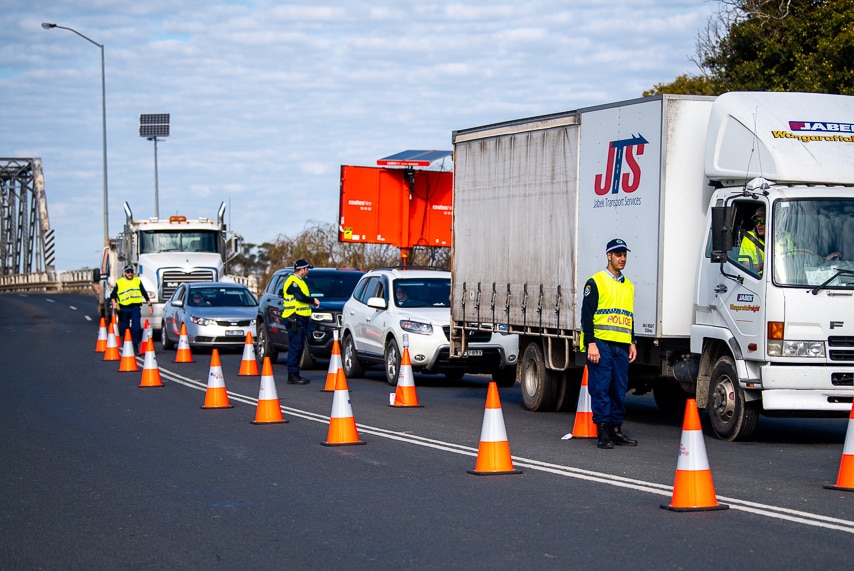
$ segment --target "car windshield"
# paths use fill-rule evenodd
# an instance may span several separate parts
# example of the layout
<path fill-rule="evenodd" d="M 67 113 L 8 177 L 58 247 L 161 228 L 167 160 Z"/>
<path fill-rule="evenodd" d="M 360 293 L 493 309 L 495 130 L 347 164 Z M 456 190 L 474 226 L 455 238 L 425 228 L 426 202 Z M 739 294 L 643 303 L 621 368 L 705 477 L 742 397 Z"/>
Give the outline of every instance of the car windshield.
<path fill-rule="evenodd" d="M 244 288 L 225 287 L 194 288 L 190 291 L 188 305 L 192 307 L 253 307 L 257 305 L 257 302 L 248 290 Z"/>
<path fill-rule="evenodd" d="M 772 224 L 774 240 L 771 244 L 774 267 L 774 280 L 777 285 L 817 287 L 830 279 L 826 288 L 854 288 L 854 282 L 850 270 L 854 270 L 854 200 L 791 200 L 778 202 L 774 205 Z"/>
<path fill-rule="evenodd" d="M 350 296 L 359 280 L 362 274 L 356 272 L 338 271 L 328 273 L 309 273 L 306 279 L 307 284 L 310 290 L 310 295 L 319 299 L 334 300 L 347 300 Z"/>
<path fill-rule="evenodd" d="M 140 254 L 167 252 L 199 252 L 218 253 L 218 234 L 213 231 L 146 231 L 140 233 Z"/>
<path fill-rule="evenodd" d="M 410 278 L 401 278 L 394 281 L 394 303 L 399 307 L 450 307 L 450 278 L 424 278 L 420 279 Z"/>

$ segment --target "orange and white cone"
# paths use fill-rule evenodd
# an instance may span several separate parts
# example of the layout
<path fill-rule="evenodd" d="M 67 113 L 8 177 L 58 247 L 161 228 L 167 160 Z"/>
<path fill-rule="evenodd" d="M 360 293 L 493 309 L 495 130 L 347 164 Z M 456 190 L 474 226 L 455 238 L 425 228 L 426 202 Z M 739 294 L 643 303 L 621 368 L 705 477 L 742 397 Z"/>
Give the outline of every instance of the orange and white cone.
<path fill-rule="evenodd" d="M 573 428 L 571 433 L 573 438 L 598 438 L 598 433 L 597 428 L 593 420 L 592 406 L 591 399 L 588 387 L 588 368 L 585 366 L 582 378 L 581 387 L 578 400 Z"/>
<path fill-rule="evenodd" d="M 337 370 L 335 388 L 327 440 L 323 445 L 328 446 L 362 445 L 366 443 L 360 440 L 352 410 L 346 378 L 343 368 Z"/>
<path fill-rule="evenodd" d="M 479 447 L 475 470 L 468 470 L 469 474 L 483 475 L 519 474 L 523 471 L 514 468 L 512 461 L 504 423 L 497 385 L 494 381 L 489 383 Z"/>
<path fill-rule="evenodd" d="M 678 460 L 673 489 L 672 500 L 669 505 L 660 505 L 665 509 L 678 512 L 719 510 L 728 509 L 729 506 L 717 502 L 712 476 L 707 457 L 699 415 L 695 398 L 687 400 Z"/>
<path fill-rule="evenodd" d="M 149 337 L 147 341 L 143 343 L 144 351 L 144 360 L 141 380 L 139 388 L 154 387 L 162 387 L 163 385 L 158 365 L 157 365 L 153 339 Z"/>
<path fill-rule="evenodd" d="M 107 343 L 107 333 L 105 320 L 101 316 L 100 320 L 97 340 L 96 345 L 95 352 L 101 353 L 105 352 Z"/>
<path fill-rule="evenodd" d="M 324 392 L 334 392 L 337 378 L 338 370 L 343 369 L 338 336 L 338 331 L 333 331 L 333 342 L 325 387 L 321 390 Z"/>
<path fill-rule="evenodd" d="M 116 337 L 117 341 L 116 342 L 118 346 L 119 332 L 117 318 L 117 314 L 113 312 L 112 316 L 109 329 L 108 334 L 111 334 Z"/>
<path fill-rule="evenodd" d="M 105 349 L 103 360 L 106 361 L 119 361 L 122 357 L 118 348 L 118 341 L 117 336 L 114 332 L 114 322 L 110 324 L 110 328 L 107 334 L 107 343 Z"/>
<path fill-rule="evenodd" d="M 257 363 L 251 332 L 246 333 L 244 348 L 238 376 L 258 376 L 259 373 Z"/>
<path fill-rule="evenodd" d="M 152 338 L 152 330 L 150 322 L 147 318 L 144 322 L 142 332 L 142 343 L 144 343 L 148 340 Z"/>
<path fill-rule="evenodd" d="M 120 362 L 119 372 L 135 372 L 139 370 L 136 360 L 136 357 L 130 329 L 129 328 L 125 330 L 125 334 Z"/>
<path fill-rule="evenodd" d="M 393 400 L 389 405 L 393 407 L 422 407 L 418 401 L 408 346 L 408 335 L 404 334 L 403 339 L 403 350 L 396 389 Z"/>
<path fill-rule="evenodd" d="M 824 488 L 845 491 L 854 491 L 854 403 L 852 403 L 852 408 L 849 419 L 837 481 L 836 485 L 824 484 Z"/>
<path fill-rule="evenodd" d="M 204 404 L 199 408 L 206 409 L 212 409 L 233 408 L 229 401 L 218 351 L 215 347 L 212 351 L 206 394 Z"/>
<path fill-rule="evenodd" d="M 178 345 L 174 363 L 192 363 L 194 362 L 189 345 L 188 336 L 185 324 L 182 323 L 180 333 Z"/>
<path fill-rule="evenodd" d="M 251 424 L 261 424 L 284 423 L 288 422 L 283 417 L 273 375 L 269 357 L 265 357 L 262 367 L 261 381 L 255 419 Z"/>

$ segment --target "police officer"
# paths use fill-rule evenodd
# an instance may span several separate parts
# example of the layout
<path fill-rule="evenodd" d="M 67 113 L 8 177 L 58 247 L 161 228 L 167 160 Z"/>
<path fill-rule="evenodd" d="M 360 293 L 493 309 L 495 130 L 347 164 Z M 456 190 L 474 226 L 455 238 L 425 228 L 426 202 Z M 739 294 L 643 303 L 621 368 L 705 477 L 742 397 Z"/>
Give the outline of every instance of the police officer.
<path fill-rule="evenodd" d="M 118 312 L 119 344 L 124 339 L 125 331 L 130 326 L 132 339 L 136 353 L 140 353 L 139 348 L 141 341 L 142 330 L 140 322 L 141 316 L 141 306 L 143 302 L 147 303 L 150 314 L 152 310 L 152 304 L 145 289 L 142 287 L 140 279 L 134 275 L 134 268 L 130 265 L 126 265 L 123 270 L 123 276 L 116 281 L 116 285 L 110 295 L 112 308 Z"/>
<path fill-rule="evenodd" d="M 283 310 L 281 316 L 288 321 L 288 348 L 287 355 L 288 377 L 287 384 L 308 384 L 310 381 L 301 377 L 299 366 L 305 344 L 306 329 L 311 312 L 311 306 L 318 307 L 320 303 L 318 299 L 310 296 L 310 291 L 305 279 L 309 271 L 313 266 L 303 259 L 298 259 L 294 265 L 294 272 L 285 281 L 283 285 Z"/>
<path fill-rule="evenodd" d="M 606 244 L 607 267 L 587 280 L 584 290 L 581 316 L 582 334 L 582 346 L 587 352 L 588 385 L 594 422 L 597 426 L 598 448 L 611 449 L 616 445 L 637 446 L 637 441 L 626 436 L 621 430 L 625 412 L 624 401 L 628 385 L 628 365 L 636 359 L 636 346 L 633 333 L 633 308 L 634 286 L 622 273 L 626 263 L 628 248 L 623 239 L 613 239 Z"/>

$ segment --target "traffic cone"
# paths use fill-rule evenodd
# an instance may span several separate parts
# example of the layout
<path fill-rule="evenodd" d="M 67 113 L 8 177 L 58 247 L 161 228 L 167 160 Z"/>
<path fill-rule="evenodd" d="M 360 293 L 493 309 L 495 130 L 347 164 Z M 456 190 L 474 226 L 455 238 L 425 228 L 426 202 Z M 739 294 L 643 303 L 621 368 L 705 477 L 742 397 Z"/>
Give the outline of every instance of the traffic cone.
<path fill-rule="evenodd" d="M 583 373 L 573 428 L 571 433 L 573 438 L 598 438 L 597 428 L 593 420 L 592 406 L 588 386 L 588 368 L 585 366 Z"/>
<path fill-rule="evenodd" d="M 97 340 L 96 345 L 95 352 L 101 353 L 105 352 L 107 343 L 107 335 L 105 319 L 101 316 L 100 320 Z"/>
<path fill-rule="evenodd" d="M 145 343 L 147 340 L 152 338 L 152 331 L 150 323 L 148 319 L 146 319 L 143 324 L 142 337 L 142 343 Z"/>
<path fill-rule="evenodd" d="M 144 359 L 141 382 L 139 388 L 154 387 L 162 387 L 163 385 L 158 365 L 157 365 L 153 339 L 149 337 L 147 341 L 143 343 L 144 351 Z"/>
<path fill-rule="evenodd" d="M 182 323 L 180 333 L 178 345 L 174 363 L 192 363 L 194 362 L 189 345 L 188 336 L 185 324 Z"/>
<path fill-rule="evenodd" d="M 288 422 L 283 417 L 273 375 L 269 357 L 265 357 L 262 367 L 261 381 L 255 419 L 251 424 L 263 424 L 284 423 Z"/>
<path fill-rule="evenodd" d="M 321 390 L 324 392 L 334 392 L 337 378 L 338 370 L 341 369 L 343 370 L 338 337 L 338 331 L 333 331 L 333 342 L 328 370 L 325 387 Z"/>
<path fill-rule="evenodd" d="M 514 468 L 510 453 L 498 391 L 497 385 L 494 381 L 489 383 L 479 447 L 475 469 L 467 472 L 476 475 L 518 474 L 523 471 Z"/>
<path fill-rule="evenodd" d="M 215 347 L 212 351 L 206 394 L 204 404 L 200 407 L 203 409 L 211 409 L 234 408 L 229 402 L 220 360 L 218 351 Z"/>
<path fill-rule="evenodd" d="M 327 441 L 322 443 L 325 446 L 365 445 L 365 441 L 360 441 L 353 415 L 346 378 L 343 368 L 339 368 L 336 374 L 336 383 L 333 398 L 332 408 L 328 432 Z"/>
<path fill-rule="evenodd" d="M 119 361 L 122 357 L 119 351 L 119 342 L 113 329 L 112 324 L 110 324 L 110 328 L 107 332 L 107 345 L 104 349 L 104 361 Z"/>
<path fill-rule="evenodd" d="M 845 491 L 854 491 L 854 403 L 852 403 L 852 408 L 849 419 L 846 436 L 844 443 L 843 452 L 837 482 L 835 485 L 825 484 L 824 488 Z"/>
<path fill-rule="evenodd" d="M 729 506 L 717 502 L 714 486 L 706 452 L 698 411 L 695 399 L 687 399 L 676 473 L 674 482 L 672 500 L 669 505 L 660 505 L 665 509 L 679 512 L 721 510 L 728 509 Z"/>
<path fill-rule="evenodd" d="M 404 335 L 403 340 L 403 350 L 400 367 L 398 375 L 398 380 L 393 402 L 388 406 L 397 407 L 423 407 L 418 402 L 408 347 L 408 335 Z"/>
<path fill-rule="evenodd" d="M 259 373 L 253 343 L 251 332 L 247 331 L 241 363 L 238 376 L 258 376 Z"/>
<path fill-rule="evenodd" d="M 119 335 L 117 319 L 117 314 L 113 312 L 110 324 L 109 332 L 117 338 L 117 346 L 118 344 L 118 339 Z"/>
<path fill-rule="evenodd" d="M 129 328 L 125 330 L 125 334 L 120 362 L 119 372 L 135 372 L 139 370 L 137 363 L 130 329 Z"/>

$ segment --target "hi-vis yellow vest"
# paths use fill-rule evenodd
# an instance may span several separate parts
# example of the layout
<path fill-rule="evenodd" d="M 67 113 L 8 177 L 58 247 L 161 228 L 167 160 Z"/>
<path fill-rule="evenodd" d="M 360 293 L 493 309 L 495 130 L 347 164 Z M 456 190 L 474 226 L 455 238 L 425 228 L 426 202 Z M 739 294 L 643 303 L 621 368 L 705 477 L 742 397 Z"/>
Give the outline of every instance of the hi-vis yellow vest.
<path fill-rule="evenodd" d="M 295 313 L 299 316 L 308 317 L 311 315 L 311 307 L 309 303 L 299 301 L 293 296 L 287 293 L 291 284 L 296 283 L 301 291 L 306 297 L 310 296 L 310 291 L 305 281 L 292 273 L 286 280 L 283 285 L 283 310 L 281 316 L 286 319 Z"/>
<path fill-rule="evenodd" d="M 606 268 L 592 277 L 598 289 L 599 302 L 593 318 L 593 324 L 595 338 L 607 341 L 631 344 L 633 327 L 633 308 L 634 286 L 625 276 L 622 282 L 616 281 Z"/>
<path fill-rule="evenodd" d="M 130 279 L 123 277 L 119 278 L 116 283 L 118 304 L 122 306 L 137 304 L 142 304 L 145 300 L 141 292 L 141 282 L 139 278 L 135 276 Z"/>

